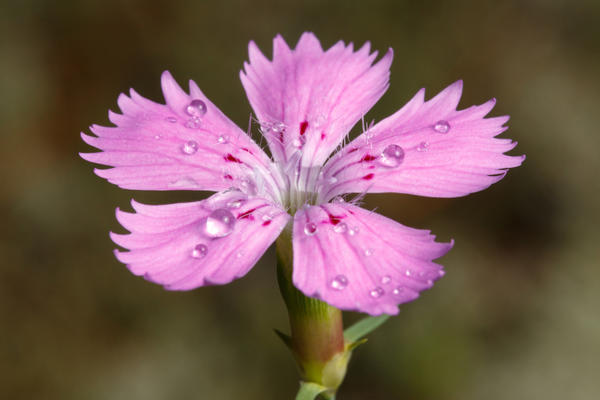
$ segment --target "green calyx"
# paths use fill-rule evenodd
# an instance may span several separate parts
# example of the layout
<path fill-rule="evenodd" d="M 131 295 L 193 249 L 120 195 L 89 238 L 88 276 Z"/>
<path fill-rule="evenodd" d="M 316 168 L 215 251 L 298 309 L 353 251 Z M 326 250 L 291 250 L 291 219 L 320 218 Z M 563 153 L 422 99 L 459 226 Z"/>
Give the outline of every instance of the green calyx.
<path fill-rule="evenodd" d="M 363 337 L 386 321 L 388 316 L 367 317 L 344 331 L 342 317 L 342 311 L 318 299 L 307 297 L 292 285 L 293 255 L 291 227 L 288 226 L 277 241 L 277 274 L 280 291 L 288 310 L 291 334 L 287 335 L 276 330 L 277 334 L 291 351 L 299 368 L 302 384 L 297 398 L 313 399 L 319 396 L 324 399 L 334 399 L 337 390 L 344 379 L 349 361 L 353 350 L 366 341 Z"/>

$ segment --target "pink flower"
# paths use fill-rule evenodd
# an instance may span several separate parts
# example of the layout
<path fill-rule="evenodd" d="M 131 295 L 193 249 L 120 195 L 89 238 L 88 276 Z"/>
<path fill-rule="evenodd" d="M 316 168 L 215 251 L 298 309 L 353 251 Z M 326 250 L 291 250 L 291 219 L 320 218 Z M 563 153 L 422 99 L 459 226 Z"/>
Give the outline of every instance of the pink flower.
<path fill-rule="evenodd" d="M 134 91 L 119 96 L 118 103 L 123 115 L 109 112 L 110 121 L 117 127 L 91 126 L 97 137 L 82 134 L 82 139 L 102 152 L 80 154 L 86 160 L 115 168 L 95 170 L 96 174 L 123 188 L 142 190 L 208 190 L 218 192 L 203 201 L 157 206 L 142 205 L 132 200 L 135 214 L 117 210 L 117 219 L 131 234 L 110 234 L 114 242 L 130 251 L 115 251 L 116 257 L 134 273 L 173 290 L 189 290 L 205 285 L 224 284 L 245 275 L 291 221 L 293 240 L 293 284 L 306 295 L 319 298 L 336 307 L 373 314 L 397 314 L 399 304 L 413 300 L 444 273 L 441 266 L 431 261 L 447 253 L 454 243 L 437 243 L 429 231 L 409 228 L 341 198 L 348 193 L 396 192 L 435 197 L 458 197 L 484 189 L 503 178 L 507 168 L 519 166 L 525 158 L 503 155 L 517 144 L 509 139 L 494 138 L 506 129 L 503 125 L 509 117 L 483 118 L 495 105 L 495 100 L 457 111 L 463 83 L 459 80 L 426 102 L 423 88 L 404 107 L 345 145 L 350 130 L 387 90 L 392 53 L 391 48 L 377 63 L 368 43 L 355 52 L 352 46 L 339 42 L 324 52 L 314 34 L 304 33 L 293 51 L 279 35 L 274 40 L 273 62 L 266 58 L 252 41 L 249 46 L 249 61 L 239 76 L 272 154 L 271 158 L 207 98 L 193 81 L 189 81 L 189 94 L 183 91 L 167 71 L 161 77 L 166 106 L 147 100 Z"/>

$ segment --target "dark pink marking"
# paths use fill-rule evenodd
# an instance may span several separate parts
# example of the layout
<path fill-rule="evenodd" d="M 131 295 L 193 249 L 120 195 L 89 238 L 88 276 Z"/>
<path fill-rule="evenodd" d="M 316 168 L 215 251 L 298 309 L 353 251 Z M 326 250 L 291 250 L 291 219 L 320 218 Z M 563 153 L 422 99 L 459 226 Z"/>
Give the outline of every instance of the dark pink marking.
<path fill-rule="evenodd" d="M 271 225 L 269 224 L 273 221 L 270 220 L 266 220 L 268 221 L 263 222 L 262 226 L 266 226 Z"/>
<path fill-rule="evenodd" d="M 321 135 L 321 140 L 324 140 L 326 136 L 324 132 L 322 132 Z"/>
<path fill-rule="evenodd" d="M 373 179 L 374 175 L 375 174 L 371 173 L 362 177 L 363 180 L 369 180 Z"/>
<path fill-rule="evenodd" d="M 369 154 L 367 154 L 359 161 L 362 162 L 366 162 L 373 161 L 377 159 L 378 158 L 374 156 Z"/>
<path fill-rule="evenodd" d="M 282 144 L 284 140 L 283 133 L 283 132 L 279 132 L 279 140 Z"/>
<path fill-rule="evenodd" d="M 358 148 L 354 148 L 350 149 L 347 153 L 348 154 L 352 153 L 358 150 Z"/>
<path fill-rule="evenodd" d="M 251 214 L 258 208 L 253 208 L 251 209 L 246 211 L 242 213 L 237 216 L 237 219 L 247 219 L 254 220 L 254 218 Z"/>
<path fill-rule="evenodd" d="M 242 164 L 242 161 L 239 159 L 233 156 L 232 154 L 228 153 L 224 158 L 226 161 L 239 163 Z"/>
<path fill-rule="evenodd" d="M 303 135 L 306 131 L 308 127 L 308 121 L 304 120 L 306 121 L 301 122 L 300 125 L 300 135 Z"/>
<path fill-rule="evenodd" d="M 224 178 L 229 180 L 233 180 L 233 176 L 229 174 L 225 174 L 227 175 L 224 175 Z"/>
<path fill-rule="evenodd" d="M 253 154 L 249 149 L 244 147 L 244 148 L 241 149 L 251 154 Z"/>
<path fill-rule="evenodd" d="M 329 222 L 334 225 L 336 225 L 340 223 L 343 218 L 345 218 L 345 216 L 343 215 L 337 216 L 328 213 L 329 218 Z"/>

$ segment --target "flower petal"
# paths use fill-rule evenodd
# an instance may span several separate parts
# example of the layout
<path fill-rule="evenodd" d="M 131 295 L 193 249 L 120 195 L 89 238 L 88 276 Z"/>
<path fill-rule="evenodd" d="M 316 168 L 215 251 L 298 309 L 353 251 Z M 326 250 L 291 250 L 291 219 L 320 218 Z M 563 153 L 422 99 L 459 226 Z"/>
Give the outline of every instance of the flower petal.
<path fill-rule="evenodd" d="M 398 313 L 398 305 L 415 299 L 422 290 L 430 288 L 435 280 L 443 275 L 442 267 L 432 261 L 448 252 L 454 243 L 437 243 L 434 236 L 428 231 L 409 228 L 380 215 L 346 203 L 337 203 L 307 207 L 297 212 L 294 219 L 293 236 L 294 261 L 293 284 L 307 296 L 318 298 L 338 308 L 363 312 L 373 315 Z"/>
<path fill-rule="evenodd" d="M 95 153 L 82 153 L 81 157 L 89 161 L 114 167 L 110 169 L 99 169 L 95 171 L 98 175 L 123 188 L 147 190 L 221 190 L 231 187 L 242 187 L 250 181 L 254 182 L 256 172 L 268 169 L 270 162 L 266 154 L 241 130 L 226 117 L 200 90 L 194 82 L 190 81 L 190 95 L 184 92 L 168 71 L 162 74 L 162 88 L 167 105 L 159 104 L 144 98 L 131 89 L 130 96 L 120 94 L 118 104 L 124 114 L 109 113 L 110 119 L 117 127 L 104 127 L 93 125 L 90 129 L 97 137 L 81 134 L 85 142 L 103 151 Z"/>
<path fill-rule="evenodd" d="M 517 143 L 510 140 L 495 137 L 506 130 L 507 117 L 484 118 L 496 104 L 494 99 L 480 105 L 457 111 L 456 108 L 462 92 L 462 82 L 458 80 L 429 101 L 424 102 L 424 89 L 420 90 L 401 110 L 377 124 L 355 139 L 327 163 L 325 170 L 326 182 L 332 182 L 324 191 L 322 197 L 326 200 L 340 194 L 354 192 L 396 192 L 435 197 L 456 197 L 483 190 L 504 177 L 507 169 L 521 165 L 525 156 L 510 156 L 503 154 L 515 147 Z"/>
<path fill-rule="evenodd" d="M 341 142 L 355 123 L 372 107 L 388 87 L 389 69 L 393 56 L 391 48 L 378 63 L 372 65 L 378 53 L 370 53 L 370 44 L 366 43 L 360 50 L 354 53 L 352 44 L 346 45 L 341 41 L 324 52 L 317 38 L 311 33 L 303 33 L 295 49 L 291 50 L 281 36 L 275 37 L 273 61 L 269 61 L 252 41 L 249 46 L 249 63 L 245 63 L 244 70 L 239 75 L 253 109 L 259 119 L 275 160 L 286 161 L 296 152 L 302 150 L 303 166 L 322 165 L 329 155 Z"/>
<path fill-rule="evenodd" d="M 242 191 L 230 190 L 213 195 L 204 201 L 155 206 L 145 205 L 132 201 L 132 205 L 136 213 L 129 213 L 117 210 L 117 219 L 131 234 L 110 234 L 115 243 L 129 250 L 128 252 L 115 251 L 115 256 L 137 275 L 143 275 L 149 280 L 162 285 L 171 290 L 188 290 L 205 285 L 224 284 L 243 276 L 249 271 L 280 233 L 289 219 L 289 215 L 268 201 L 258 198 L 248 198 Z"/>

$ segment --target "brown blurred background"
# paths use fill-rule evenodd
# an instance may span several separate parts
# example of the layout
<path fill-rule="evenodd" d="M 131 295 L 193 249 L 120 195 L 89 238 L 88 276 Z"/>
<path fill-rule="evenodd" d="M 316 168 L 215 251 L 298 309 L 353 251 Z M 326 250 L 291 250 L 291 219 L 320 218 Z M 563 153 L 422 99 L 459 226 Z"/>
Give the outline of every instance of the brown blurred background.
<path fill-rule="evenodd" d="M 326 48 L 339 39 L 360 44 L 369 39 L 377 50 L 395 49 L 390 90 L 368 116 L 379 120 L 397 109 L 423 86 L 430 96 L 460 77 L 465 83 L 462 108 L 497 96 L 498 104 L 492 115 L 511 114 L 510 130 L 502 136 L 520 141 L 513 154 L 527 153 L 526 163 L 489 190 L 460 199 L 430 199 L 399 195 L 368 196 L 366 205 L 409 226 L 432 229 L 441 240 L 456 239 L 455 248 L 441 260 L 448 272 L 440 283 L 370 336 L 370 343 L 357 350 L 339 399 L 462 399 L 600 399 L 600 325 L 599 214 L 600 1 L 533 0 L 521 1 L 352 1 L 320 2 L 220 1 L 3 1 L 0 6 L 0 181 L 0 259 L 0 397 L 4 399 L 289 399 L 298 388 L 292 359 L 271 328 L 287 329 L 286 315 L 276 287 L 272 250 L 245 278 L 227 286 L 173 294 L 133 276 L 113 258 L 109 230 L 123 231 L 114 219 L 114 207 L 128 208 L 129 198 L 156 204 L 197 199 L 199 194 L 124 191 L 96 177 L 77 153 L 91 150 L 78 137 L 92 123 L 107 124 L 107 108 L 116 109 L 117 94 L 130 88 L 161 102 L 160 73 L 168 68 L 181 83 L 190 78 L 232 119 L 245 129 L 250 109 L 238 78 L 251 38 L 269 55 L 273 36 L 279 32 L 293 45 L 305 29 L 316 33 Z"/>

